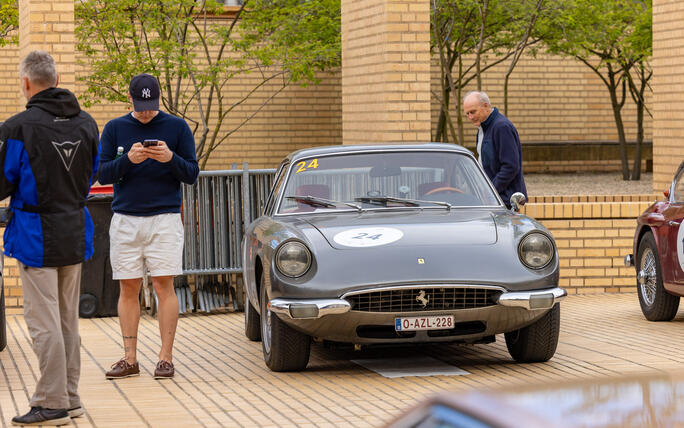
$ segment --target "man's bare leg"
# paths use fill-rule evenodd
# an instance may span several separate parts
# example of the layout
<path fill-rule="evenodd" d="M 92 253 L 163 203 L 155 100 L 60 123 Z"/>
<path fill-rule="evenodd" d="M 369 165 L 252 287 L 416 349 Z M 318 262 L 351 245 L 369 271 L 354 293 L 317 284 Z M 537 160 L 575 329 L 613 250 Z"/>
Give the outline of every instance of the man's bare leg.
<path fill-rule="evenodd" d="M 118 304 L 118 311 L 123 339 L 125 354 L 125 360 L 132 365 L 137 361 L 137 335 L 140 316 L 140 303 L 139 296 L 142 278 L 132 279 L 120 280 L 120 294 Z"/>
<path fill-rule="evenodd" d="M 163 360 L 172 363 L 172 358 L 173 346 L 178 319 L 178 302 L 173 285 L 173 276 L 161 276 L 151 278 L 158 301 L 158 318 L 162 345 L 159 355 L 159 360 Z"/>

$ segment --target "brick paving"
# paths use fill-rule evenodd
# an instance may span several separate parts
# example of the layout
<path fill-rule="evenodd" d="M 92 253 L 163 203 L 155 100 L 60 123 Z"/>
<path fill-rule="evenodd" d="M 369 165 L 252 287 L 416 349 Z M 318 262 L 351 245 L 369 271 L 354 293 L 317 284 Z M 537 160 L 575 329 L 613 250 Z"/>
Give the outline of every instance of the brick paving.
<path fill-rule="evenodd" d="M 348 349 L 330 349 L 315 343 L 307 370 L 299 373 L 272 373 L 263 364 L 260 343 L 249 342 L 243 335 L 243 316 L 240 312 L 182 316 L 180 320 L 175 353 L 176 377 L 172 380 L 154 380 L 151 376 L 156 362 L 159 343 L 156 320 L 146 316 L 141 319 L 139 353 L 142 376 L 116 381 L 104 380 L 104 372 L 123 354 L 117 317 L 81 320 L 82 350 L 82 371 L 80 389 L 86 416 L 73 420 L 78 427 L 305 427 L 328 426 L 378 427 L 431 393 L 446 390 L 458 391 L 645 372 L 677 371 L 684 361 L 684 310 L 670 323 L 650 323 L 642 317 L 635 293 L 570 296 L 563 304 L 560 343 L 555 357 L 548 363 L 521 365 L 512 363 L 501 335 L 494 344 L 469 346 L 449 345 L 354 350 Z M 37 361 L 31 349 L 26 326 L 21 315 L 9 315 L 8 320 L 8 346 L 0 355 L 0 427 L 8 426 L 12 416 L 27 411 L 29 393 L 33 391 L 37 374 Z M 471 373 L 463 376 L 445 376 L 386 378 L 355 364 L 350 360 L 409 356 L 426 355 L 454 365 Z"/>

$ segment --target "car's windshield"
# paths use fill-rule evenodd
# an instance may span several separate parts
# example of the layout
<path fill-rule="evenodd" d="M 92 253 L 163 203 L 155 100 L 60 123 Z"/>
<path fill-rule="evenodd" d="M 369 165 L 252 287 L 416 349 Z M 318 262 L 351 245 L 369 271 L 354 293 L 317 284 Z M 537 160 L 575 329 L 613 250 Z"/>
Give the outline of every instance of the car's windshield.
<path fill-rule="evenodd" d="M 473 158 L 460 153 L 429 151 L 401 151 L 397 152 L 356 153 L 314 157 L 295 162 L 289 172 L 278 210 L 279 214 L 332 210 L 353 210 L 355 206 L 371 209 L 418 207 L 442 208 L 476 206 L 496 206 L 500 204 L 493 190 L 488 183 Z"/>

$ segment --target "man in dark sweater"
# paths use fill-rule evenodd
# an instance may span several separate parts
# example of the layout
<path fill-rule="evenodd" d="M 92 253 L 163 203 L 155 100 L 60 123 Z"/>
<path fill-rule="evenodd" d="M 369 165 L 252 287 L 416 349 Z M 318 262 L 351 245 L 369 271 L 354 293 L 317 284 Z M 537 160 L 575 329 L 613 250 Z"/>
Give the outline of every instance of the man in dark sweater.
<path fill-rule="evenodd" d="M 26 110 L 8 119 L 0 128 L 0 200 L 10 196 L 11 217 L 4 233 L 4 254 L 17 259 L 23 292 L 25 321 L 39 362 L 40 375 L 29 403 L 31 409 L 28 413 L 12 418 L 12 425 L 61 425 L 70 423 L 70 418 L 84 414 L 78 391 L 80 372 L 80 338 L 78 328 L 78 312 L 82 262 L 93 255 L 93 223 L 84 204 L 97 168 L 98 156 L 98 127 L 92 117 L 82 110 L 74 94 L 65 89 L 57 88 L 58 76 L 54 60 L 46 51 L 32 51 L 23 59 L 20 68 L 21 89 L 27 101 Z"/>
<path fill-rule="evenodd" d="M 493 108 L 486 93 L 477 91 L 471 91 L 463 98 L 464 113 L 474 126 L 478 127 L 477 144 L 478 159 L 487 175 L 508 208 L 510 208 L 510 198 L 515 192 L 520 192 L 527 196 L 522 167 L 522 148 L 518 133 L 515 127 L 497 108 Z"/>
<path fill-rule="evenodd" d="M 103 184 L 114 183 L 113 215 L 110 227 L 110 256 L 113 278 L 120 280 L 120 295 L 118 305 L 125 355 L 105 374 L 109 380 L 139 375 L 136 353 L 138 324 L 140 316 L 139 294 L 143 275 L 149 271 L 158 301 L 158 316 L 161 338 L 161 348 L 154 376 L 158 378 L 169 378 L 174 376 L 172 353 L 178 316 L 178 302 L 173 287 L 173 277 L 182 273 L 183 229 L 180 211 L 182 201 L 181 182 L 191 184 L 195 182 L 199 173 L 193 136 L 185 121 L 159 110 L 160 89 L 156 78 L 147 74 L 139 74 L 130 81 L 129 95 L 134 111 L 107 123 L 101 135 L 101 150 L 99 182 Z"/>

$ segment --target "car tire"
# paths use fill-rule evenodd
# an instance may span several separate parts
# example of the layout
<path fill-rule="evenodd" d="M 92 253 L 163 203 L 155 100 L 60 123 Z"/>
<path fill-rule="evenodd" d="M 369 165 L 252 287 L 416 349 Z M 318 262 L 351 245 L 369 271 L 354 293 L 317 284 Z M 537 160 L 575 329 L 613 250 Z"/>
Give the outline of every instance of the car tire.
<path fill-rule="evenodd" d="M 245 289 L 244 296 L 244 304 L 245 326 L 245 334 L 247 338 L 251 341 L 261 341 L 261 333 L 260 316 L 255 309 L 249 300 L 248 296 Z"/>
<path fill-rule="evenodd" d="M 662 280 L 661 269 L 657 246 L 654 238 L 652 232 L 647 232 L 640 241 L 637 254 L 636 273 L 637 271 L 637 286 L 639 302 L 643 313 L 646 319 L 650 321 L 669 321 L 673 319 L 677 313 L 680 301 L 680 297 L 668 293 L 665 289 Z"/>
<path fill-rule="evenodd" d="M 557 347 L 560 329 L 560 306 L 557 302 L 546 314 L 533 323 L 525 327 L 505 334 L 506 345 L 510 354 L 516 362 L 522 363 L 545 362 L 552 358 L 555 353 Z"/>
<path fill-rule="evenodd" d="M 262 346 L 265 363 L 271 370 L 276 372 L 293 371 L 300 371 L 306 368 L 309 360 L 310 352 L 311 338 L 307 335 L 295 330 L 286 324 L 275 314 L 267 309 L 267 290 L 262 278 L 260 290 L 261 326 Z"/>

